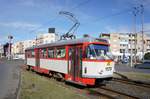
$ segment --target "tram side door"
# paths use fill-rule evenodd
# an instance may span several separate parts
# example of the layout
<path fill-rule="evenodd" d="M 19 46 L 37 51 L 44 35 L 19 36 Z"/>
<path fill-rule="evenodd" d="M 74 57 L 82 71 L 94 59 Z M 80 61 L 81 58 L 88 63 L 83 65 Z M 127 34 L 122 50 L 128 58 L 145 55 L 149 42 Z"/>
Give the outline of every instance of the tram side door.
<path fill-rule="evenodd" d="M 79 81 L 79 79 L 81 76 L 80 77 L 81 73 L 82 59 L 82 46 L 73 46 L 69 47 L 69 64 L 70 70 L 69 68 L 69 73 L 71 76 L 71 80 L 75 81 Z"/>

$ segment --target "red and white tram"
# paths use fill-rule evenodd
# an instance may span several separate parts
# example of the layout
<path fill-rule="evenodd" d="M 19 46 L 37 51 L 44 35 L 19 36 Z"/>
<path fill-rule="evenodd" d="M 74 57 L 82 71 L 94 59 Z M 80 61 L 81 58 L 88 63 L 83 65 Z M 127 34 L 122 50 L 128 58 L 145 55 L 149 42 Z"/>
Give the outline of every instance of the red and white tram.
<path fill-rule="evenodd" d="M 95 85 L 96 81 L 99 80 L 104 80 L 112 78 L 114 69 L 114 63 L 113 61 L 108 54 L 109 52 L 109 44 L 106 40 L 102 39 L 84 38 L 80 39 L 66 40 L 59 41 L 52 43 L 43 45 L 39 45 L 39 46 L 26 49 L 25 53 L 26 61 L 26 65 L 28 68 L 33 70 L 37 72 L 49 74 L 51 76 L 58 77 L 61 79 L 65 79 L 63 80 L 68 81 L 84 85 Z"/>

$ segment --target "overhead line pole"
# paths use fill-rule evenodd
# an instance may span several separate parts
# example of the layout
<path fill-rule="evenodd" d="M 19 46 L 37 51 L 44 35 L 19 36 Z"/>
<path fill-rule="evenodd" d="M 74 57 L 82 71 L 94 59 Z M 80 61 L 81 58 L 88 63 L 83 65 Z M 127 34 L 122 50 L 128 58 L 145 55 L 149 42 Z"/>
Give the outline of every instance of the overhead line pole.
<path fill-rule="evenodd" d="M 12 43 L 11 45 L 11 41 L 13 38 L 13 36 L 9 35 L 8 37 L 9 41 L 8 52 L 8 60 L 11 60 L 12 56 L 11 53 L 11 49 L 12 51 L 11 47 Z"/>
<path fill-rule="evenodd" d="M 137 45 L 137 39 L 136 26 L 136 17 L 138 12 L 137 7 L 134 7 L 133 16 L 134 14 L 134 32 L 135 36 L 134 40 L 135 38 L 134 46 L 134 50 L 135 48 L 134 53 L 134 64 L 136 64 L 136 57 L 137 47 L 136 49 Z"/>
<path fill-rule="evenodd" d="M 142 31 L 141 29 L 142 35 L 142 58 L 143 56 L 142 61 L 144 61 L 144 43 L 145 45 L 144 40 L 144 8 L 143 4 L 140 5 L 141 9 L 141 21 Z"/>
<path fill-rule="evenodd" d="M 130 45 L 131 49 L 131 54 L 130 58 L 131 56 L 130 61 L 130 66 L 133 67 L 133 33 L 135 34 L 135 39 L 134 37 L 135 41 L 134 44 L 135 42 L 134 46 L 135 44 L 134 48 L 135 46 L 134 56 L 134 60 L 136 64 L 136 44 L 137 40 L 136 42 L 137 38 L 136 35 L 137 37 L 136 30 L 136 18 L 138 11 L 137 7 L 134 7 L 133 12 L 133 16 L 134 20 L 133 18 L 134 21 L 133 25 L 134 23 L 134 32 L 132 33 L 131 34 L 131 40 L 130 38 L 131 42 L 130 43 L 131 47 Z"/>

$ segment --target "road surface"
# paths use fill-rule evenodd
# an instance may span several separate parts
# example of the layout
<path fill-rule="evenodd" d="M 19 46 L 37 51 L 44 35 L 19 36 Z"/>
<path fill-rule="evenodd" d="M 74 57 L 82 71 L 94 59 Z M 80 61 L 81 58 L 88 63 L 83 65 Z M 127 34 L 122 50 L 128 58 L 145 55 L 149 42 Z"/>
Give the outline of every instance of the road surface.
<path fill-rule="evenodd" d="M 17 60 L 13 61 L 9 61 L 5 59 L 0 59 L 0 99 L 16 99 L 17 92 L 18 88 L 19 80 L 20 76 L 19 78 L 20 72 L 20 66 L 23 62 L 24 61 Z"/>
<path fill-rule="evenodd" d="M 115 65 L 115 68 L 116 72 L 132 72 L 145 73 L 150 73 L 150 69 L 140 69 L 132 67 L 132 69 L 129 65 L 125 64 L 117 64 L 119 65 Z"/>

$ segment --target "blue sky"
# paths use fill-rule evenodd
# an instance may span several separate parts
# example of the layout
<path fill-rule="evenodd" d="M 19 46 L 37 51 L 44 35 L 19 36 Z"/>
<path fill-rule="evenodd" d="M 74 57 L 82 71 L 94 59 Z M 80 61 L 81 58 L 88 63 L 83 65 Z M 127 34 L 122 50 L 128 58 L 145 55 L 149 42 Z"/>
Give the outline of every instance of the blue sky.
<path fill-rule="evenodd" d="M 148 0 L 0 0 L 0 13 L 1 11 L 0 20 L 0 43 L 3 43 L 7 42 L 7 36 L 11 34 L 12 35 L 14 36 L 14 41 L 17 41 L 29 39 L 34 39 L 36 35 L 47 32 L 47 28 L 50 27 L 55 27 L 57 32 L 61 34 L 65 33 L 71 27 L 73 23 L 65 17 L 58 14 L 60 10 L 61 11 L 68 11 L 72 13 L 76 16 L 79 21 L 81 25 L 80 26 L 76 32 L 77 37 L 82 37 L 83 34 L 88 34 L 95 37 L 98 37 L 101 32 L 106 32 L 104 33 L 113 32 L 132 32 L 133 30 L 133 15 L 131 11 L 132 11 L 133 7 L 138 6 L 143 2 L 144 6 L 144 26 L 145 30 L 150 30 L 150 18 L 149 20 L 150 12 L 150 5 L 149 7 L 150 1 Z M 140 13 L 137 17 L 137 31 L 140 31 Z"/>

